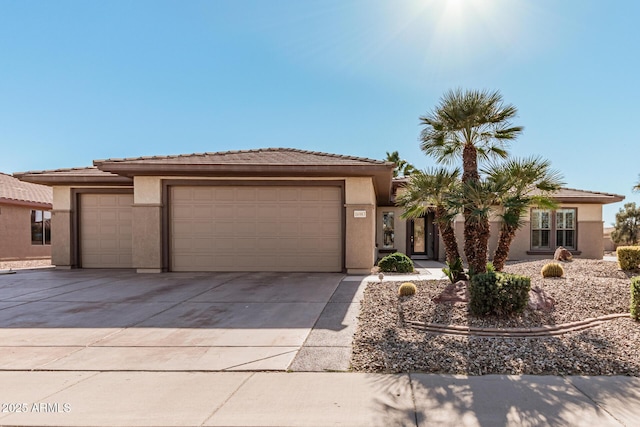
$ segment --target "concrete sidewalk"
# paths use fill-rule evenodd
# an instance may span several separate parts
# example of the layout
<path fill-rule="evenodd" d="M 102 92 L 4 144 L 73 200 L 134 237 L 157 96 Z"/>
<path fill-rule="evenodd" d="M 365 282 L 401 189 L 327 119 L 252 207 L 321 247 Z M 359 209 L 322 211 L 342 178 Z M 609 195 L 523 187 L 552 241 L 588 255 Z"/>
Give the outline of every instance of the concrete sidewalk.
<path fill-rule="evenodd" d="M 486 376 L 475 377 L 416 374 L 295 373 L 208 372 L 37 372 L 0 371 L 1 425 L 128 426 L 392 426 L 505 426 L 510 425 L 633 426 L 640 420 L 640 378 L 626 377 Z"/>

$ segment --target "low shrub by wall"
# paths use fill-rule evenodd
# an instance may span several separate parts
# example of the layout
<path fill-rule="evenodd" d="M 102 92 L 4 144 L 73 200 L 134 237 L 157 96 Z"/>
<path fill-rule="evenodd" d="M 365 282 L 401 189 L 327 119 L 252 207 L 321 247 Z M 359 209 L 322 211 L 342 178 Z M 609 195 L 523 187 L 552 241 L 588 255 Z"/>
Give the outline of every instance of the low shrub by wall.
<path fill-rule="evenodd" d="M 640 267 L 640 246 L 621 246 L 617 248 L 616 252 L 619 265 L 622 270 L 632 270 Z"/>
<path fill-rule="evenodd" d="M 631 278 L 631 299 L 630 310 L 631 316 L 634 320 L 639 321 L 640 319 L 640 276 Z"/>

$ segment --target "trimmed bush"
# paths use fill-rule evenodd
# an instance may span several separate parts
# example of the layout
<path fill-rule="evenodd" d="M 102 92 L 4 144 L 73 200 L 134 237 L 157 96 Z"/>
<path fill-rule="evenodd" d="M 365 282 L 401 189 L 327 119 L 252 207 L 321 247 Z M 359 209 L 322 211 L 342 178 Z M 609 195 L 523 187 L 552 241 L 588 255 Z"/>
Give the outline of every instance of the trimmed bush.
<path fill-rule="evenodd" d="M 476 274 L 471 279 L 469 286 L 470 297 L 469 308 L 472 314 L 477 315 L 486 315 L 490 314 L 503 315 L 509 315 L 522 312 L 528 303 L 531 286 L 531 280 L 529 277 L 503 273 L 490 272 L 488 273 Z"/>
<path fill-rule="evenodd" d="M 544 278 L 551 277 L 561 277 L 564 275 L 564 271 L 563 266 L 558 263 L 553 262 L 545 264 L 541 270 L 541 273 Z"/>
<path fill-rule="evenodd" d="M 413 295 L 417 292 L 417 288 L 415 284 L 410 282 L 405 282 L 399 287 L 398 294 L 400 296 L 409 296 Z"/>
<path fill-rule="evenodd" d="M 409 257 L 402 253 L 396 252 L 386 256 L 379 261 L 378 266 L 381 272 L 389 272 L 408 273 L 413 272 L 414 268 L 413 263 Z"/>
<path fill-rule="evenodd" d="M 633 270 L 640 267 L 640 246 L 619 246 L 616 251 L 617 256 L 619 265 L 622 270 Z"/>
<path fill-rule="evenodd" d="M 640 275 L 635 277 L 631 278 L 631 301 L 630 310 L 631 316 L 635 321 L 640 321 Z"/>

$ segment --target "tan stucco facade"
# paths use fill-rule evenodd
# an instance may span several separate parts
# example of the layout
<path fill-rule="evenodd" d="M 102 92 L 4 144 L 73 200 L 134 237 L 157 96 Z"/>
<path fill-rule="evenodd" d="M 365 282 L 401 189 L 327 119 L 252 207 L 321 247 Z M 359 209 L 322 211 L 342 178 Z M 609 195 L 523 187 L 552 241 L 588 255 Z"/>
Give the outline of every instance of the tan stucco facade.
<path fill-rule="evenodd" d="M 593 203 L 585 204 L 568 203 L 559 205 L 558 209 L 567 208 L 575 208 L 577 213 L 577 241 L 576 257 L 595 259 L 601 259 L 604 253 L 603 225 L 602 214 L 602 205 Z M 523 225 L 517 232 L 509 250 L 509 260 L 544 259 L 551 257 L 549 251 L 536 253 L 531 247 L 531 227 L 529 211 L 523 218 Z M 493 256 L 497 245 L 500 228 L 500 221 L 494 216 L 490 222 L 491 232 L 489 243 L 489 259 Z M 463 239 L 464 219 L 460 215 L 455 222 L 454 227 L 461 255 L 463 252 Z M 445 260 L 444 244 L 440 240 L 439 260 Z"/>
<path fill-rule="evenodd" d="M 51 257 L 51 245 L 33 245 L 31 242 L 31 209 L 44 210 L 40 207 L 23 206 L 16 204 L 8 204 L 0 203 L 0 261 L 9 261 L 39 259 L 45 259 Z"/>
<path fill-rule="evenodd" d="M 163 223 L 166 204 L 165 183 L 188 182 L 196 180 L 200 182 L 213 181 L 219 186 L 221 182 L 254 181 L 252 177 L 213 178 L 174 176 L 135 176 L 133 182 L 133 191 L 132 264 L 137 271 L 143 273 L 161 272 L 167 269 L 166 252 L 166 229 Z M 346 272 L 352 274 L 369 273 L 375 262 L 376 210 L 376 195 L 372 178 L 366 177 L 317 177 L 313 181 L 340 181 L 344 183 L 344 267 Z M 68 186 L 54 186 L 53 216 L 52 227 L 56 235 L 53 245 L 53 263 L 61 268 L 77 267 L 77 238 L 73 233 L 76 204 L 73 195 L 79 191 L 88 192 L 94 191 L 108 192 L 110 187 Z M 298 177 L 277 178 L 267 177 L 260 180 L 272 182 L 276 185 L 282 181 L 300 181 L 301 185 L 310 178 Z M 112 191 L 123 191 L 124 187 L 112 187 Z"/>

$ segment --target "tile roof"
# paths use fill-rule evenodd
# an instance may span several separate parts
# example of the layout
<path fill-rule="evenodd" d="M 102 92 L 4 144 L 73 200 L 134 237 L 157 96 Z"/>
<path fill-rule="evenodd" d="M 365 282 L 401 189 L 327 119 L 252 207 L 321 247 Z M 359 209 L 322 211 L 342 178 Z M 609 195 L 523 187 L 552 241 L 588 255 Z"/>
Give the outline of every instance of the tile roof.
<path fill-rule="evenodd" d="M 576 189 L 563 187 L 553 194 L 552 198 L 560 202 L 569 203 L 597 203 L 606 204 L 618 202 L 624 200 L 625 196 L 616 194 L 601 192 Z M 397 188 L 402 186 L 409 182 L 409 178 L 405 177 L 400 178 L 393 178 L 392 184 L 395 192 Z M 540 194 L 540 191 L 533 191 L 534 194 Z"/>
<path fill-rule="evenodd" d="M 117 159 L 96 160 L 93 164 L 99 167 L 105 163 L 157 164 L 183 164 L 206 165 L 311 165 L 329 165 L 333 166 L 346 165 L 385 165 L 387 162 L 381 160 L 311 151 L 289 148 L 264 148 L 260 149 L 214 152 L 161 156 L 153 156 Z"/>
<path fill-rule="evenodd" d="M 37 170 L 33 171 L 21 172 L 14 173 L 14 177 L 15 176 L 21 177 L 25 175 L 46 175 L 69 176 L 76 176 L 80 177 L 91 176 L 107 176 L 116 175 L 109 172 L 103 171 L 94 166 L 92 167 L 64 168 L 49 170 Z"/>
<path fill-rule="evenodd" d="M 578 203 L 582 202 L 587 203 L 601 203 L 605 204 L 618 202 L 624 200 L 625 196 L 610 193 L 582 190 L 564 187 L 554 193 L 552 197 L 562 202 L 573 202 Z"/>
<path fill-rule="evenodd" d="M 96 167 L 67 168 L 50 170 L 31 171 L 14 173 L 14 176 L 24 181 L 32 182 L 49 185 L 61 184 L 68 183 L 115 184 L 119 185 L 124 184 L 129 184 L 133 181 L 129 178 L 123 177 L 113 173 L 100 170 Z"/>
<path fill-rule="evenodd" d="M 23 202 L 27 203 L 46 204 L 51 205 L 53 198 L 52 188 L 42 185 L 24 182 L 12 176 L 0 172 L 0 202 L 5 201 L 10 201 L 16 203 Z"/>

